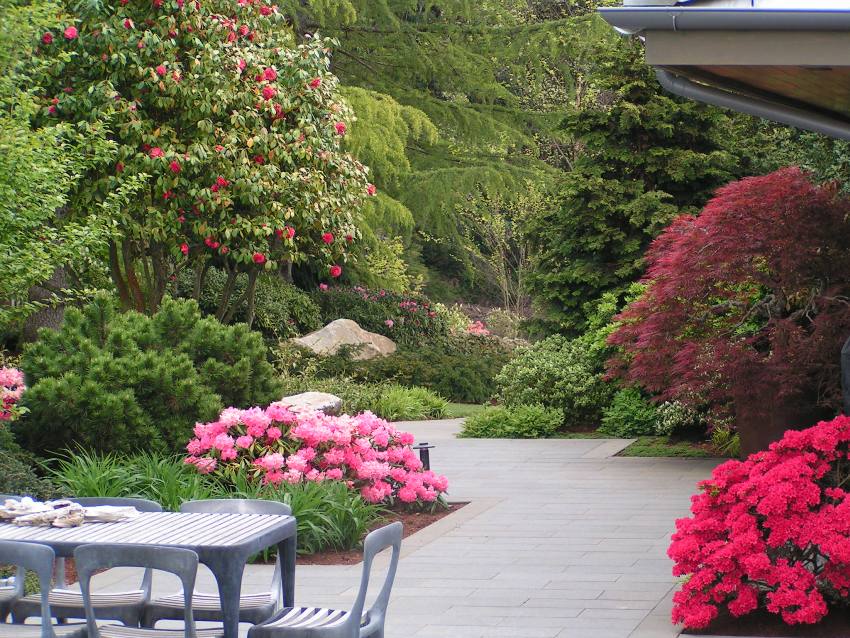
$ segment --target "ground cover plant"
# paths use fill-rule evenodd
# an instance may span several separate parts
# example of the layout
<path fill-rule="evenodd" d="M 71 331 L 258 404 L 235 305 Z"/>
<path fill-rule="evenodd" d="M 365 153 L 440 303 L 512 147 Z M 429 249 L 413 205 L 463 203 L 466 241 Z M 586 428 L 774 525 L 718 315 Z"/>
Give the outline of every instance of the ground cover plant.
<path fill-rule="evenodd" d="M 562 414 L 559 410 L 536 405 L 519 405 L 512 407 L 496 406 L 487 408 L 467 418 L 459 435 L 465 438 L 542 438 L 554 435 L 561 428 L 563 419 Z"/>
<path fill-rule="evenodd" d="M 691 628 L 706 628 L 723 608 L 737 618 L 759 609 L 778 615 L 788 624 L 815 623 L 837 606 L 846 606 L 850 597 L 850 494 L 846 489 L 848 476 L 847 461 L 850 451 L 850 417 L 842 416 L 801 431 L 790 430 L 767 450 L 751 455 L 743 461 L 731 460 L 714 469 L 711 479 L 699 483 L 700 492 L 692 498 L 691 517 L 678 520 L 668 553 L 675 562 L 674 574 L 686 578 L 674 597 L 673 620 Z"/>
<path fill-rule="evenodd" d="M 357 415 L 330 416 L 320 412 L 291 411 L 284 402 L 276 402 L 263 409 L 258 407 L 242 410 L 227 407 L 219 416 L 219 420 L 195 425 L 195 436 L 186 446 L 189 455 L 185 460 L 203 474 L 210 474 L 226 482 L 240 476 L 261 485 L 280 485 L 284 483 L 343 481 L 356 490 L 370 503 L 399 503 L 420 507 L 443 502 L 448 483 L 446 478 L 422 467 L 422 463 L 411 446 L 415 440 L 412 434 L 399 431 L 391 424 L 368 412 Z"/>

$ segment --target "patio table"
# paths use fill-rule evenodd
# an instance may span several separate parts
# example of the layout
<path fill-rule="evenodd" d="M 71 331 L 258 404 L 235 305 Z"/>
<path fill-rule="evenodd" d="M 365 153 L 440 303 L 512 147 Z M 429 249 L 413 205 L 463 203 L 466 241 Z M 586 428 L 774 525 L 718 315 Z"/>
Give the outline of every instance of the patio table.
<path fill-rule="evenodd" d="M 53 548 L 57 556 L 72 557 L 75 547 L 88 544 L 135 544 L 158 545 L 191 549 L 198 554 L 200 562 L 211 570 L 217 581 L 224 621 L 223 626 L 225 638 L 238 638 L 239 610 L 242 578 L 245 565 L 250 556 L 274 545 L 278 547 L 283 574 L 281 586 L 284 607 L 294 606 L 294 583 L 296 548 L 296 520 L 293 516 L 217 513 L 198 513 L 144 512 L 135 518 L 123 521 L 104 523 L 88 523 L 73 528 L 31 527 L 0 524 L 0 539 L 41 543 Z"/>

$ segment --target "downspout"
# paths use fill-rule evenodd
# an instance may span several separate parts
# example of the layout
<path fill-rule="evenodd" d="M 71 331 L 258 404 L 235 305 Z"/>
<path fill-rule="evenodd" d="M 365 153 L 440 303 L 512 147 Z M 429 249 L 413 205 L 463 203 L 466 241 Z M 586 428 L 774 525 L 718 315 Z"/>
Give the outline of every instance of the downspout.
<path fill-rule="evenodd" d="M 663 69 L 656 69 L 656 75 L 659 82 L 665 90 L 680 96 L 709 104 L 738 111 L 798 128 L 820 133 L 835 138 L 850 141 L 850 125 L 840 120 L 801 109 L 772 102 L 759 98 L 740 95 L 696 83 L 686 78 L 675 75 Z"/>

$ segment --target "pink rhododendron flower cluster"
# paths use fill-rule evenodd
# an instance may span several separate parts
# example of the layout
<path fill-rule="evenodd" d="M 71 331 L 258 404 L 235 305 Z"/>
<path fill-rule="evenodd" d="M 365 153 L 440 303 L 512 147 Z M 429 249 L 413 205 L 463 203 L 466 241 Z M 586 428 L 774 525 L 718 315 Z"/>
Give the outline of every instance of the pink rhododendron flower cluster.
<path fill-rule="evenodd" d="M 13 367 L 0 367 L 0 421 L 13 421 L 20 413 L 20 409 L 17 405 L 26 388 L 22 371 Z"/>
<path fill-rule="evenodd" d="M 255 407 L 244 410 L 229 408 L 222 411 L 217 421 L 195 425 L 195 437 L 188 444 L 186 462 L 195 465 L 200 472 L 230 475 L 241 472 L 264 484 L 297 483 L 305 481 L 341 480 L 359 491 L 367 502 L 378 503 L 397 500 L 407 504 L 434 502 L 446 491 L 448 483 L 445 477 L 423 469 L 416 452 L 411 448 L 415 438 L 410 433 L 398 431 L 393 425 L 369 412 L 357 415 L 328 416 L 321 412 L 292 410 L 281 401 L 264 408 Z"/>
<path fill-rule="evenodd" d="M 486 327 L 482 321 L 478 320 L 470 323 L 467 328 L 467 333 L 478 336 L 489 336 L 491 333 Z"/>
<path fill-rule="evenodd" d="M 711 479 L 700 483 L 701 492 L 692 498 L 692 517 L 678 520 L 668 554 L 675 562 L 674 575 L 688 577 L 674 597 L 673 622 L 683 622 L 687 628 L 705 628 L 724 606 L 736 618 L 760 608 L 781 616 L 787 624 L 815 623 L 827 615 L 829 603 L 850 603 L 850 484 L 850 417 L 842 416 L 801 431 L 789 431 L 766 451 L 753 454 L 744 461 L 728 461 L 715 469 Z"/>

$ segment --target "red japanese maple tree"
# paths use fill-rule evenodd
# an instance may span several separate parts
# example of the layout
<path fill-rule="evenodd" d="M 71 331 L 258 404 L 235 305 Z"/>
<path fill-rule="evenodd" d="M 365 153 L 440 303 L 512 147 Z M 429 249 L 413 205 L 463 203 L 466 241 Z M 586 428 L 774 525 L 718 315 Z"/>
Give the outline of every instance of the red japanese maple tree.
<path fill-rule="evenodd" d="M 850 201 L 834 184 L 816 185 L 803 170 L 788 167 L 765 176 L 747 178 L 721 187 L 699 216 L 684 215 L 676 219 L 652 244 L 647 254 L 646 293 L 617 317 L 622 323 L 609 340 L 620 349 L 609 363 L 610 372 L 665 398 L 709 407 L 716 417 L 734 415 L 745 400 L 763 401 L 766 397 L 829 407 L 840 406 L 839 353 L 850 331 Z"/>

